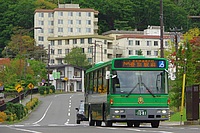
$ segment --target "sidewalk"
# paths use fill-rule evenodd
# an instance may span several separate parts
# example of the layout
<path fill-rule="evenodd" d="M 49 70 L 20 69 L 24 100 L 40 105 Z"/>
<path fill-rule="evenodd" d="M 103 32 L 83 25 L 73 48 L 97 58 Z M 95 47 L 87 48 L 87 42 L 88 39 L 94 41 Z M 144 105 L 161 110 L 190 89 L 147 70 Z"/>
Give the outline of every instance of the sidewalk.
<path fill-rule="evenodd" d="M 29 95 L 28 95 L 23 99 L 21 101 L 21 105 L 22 103 L 25 107 L 27 105 L 25 104 L 31 100 L 31 94 Z M 37 98 L 41 97 L 40 94 L 33 94 L 32 93 L 32 98 L 37 97 Z"/>

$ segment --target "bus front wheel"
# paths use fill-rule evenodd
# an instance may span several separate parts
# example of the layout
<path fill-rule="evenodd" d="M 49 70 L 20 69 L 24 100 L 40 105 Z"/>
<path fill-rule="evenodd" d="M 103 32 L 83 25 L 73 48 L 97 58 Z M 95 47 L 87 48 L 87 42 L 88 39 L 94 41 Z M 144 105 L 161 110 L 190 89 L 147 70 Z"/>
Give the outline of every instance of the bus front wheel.
<path fill-rule="evenodd" d="M 158 128 L 159 126 L 160 121 L 152 121 L 151 124 L 152 128 Z"/>
<path fill-rule="evenodd" d="M 139 127 L 140 126 L 140 122 L 134 122 L 134 127 Z"/>

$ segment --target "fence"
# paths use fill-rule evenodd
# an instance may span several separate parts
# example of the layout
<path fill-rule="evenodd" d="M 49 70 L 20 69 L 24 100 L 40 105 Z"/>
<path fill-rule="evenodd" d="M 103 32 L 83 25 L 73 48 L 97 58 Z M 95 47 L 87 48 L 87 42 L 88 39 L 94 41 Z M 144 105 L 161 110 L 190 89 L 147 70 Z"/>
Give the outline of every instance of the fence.
<path fill-rule="evenodd" d="M 38 93 L 38 88 L 33 88 L 35 89 L 29 90 L 25 91 L 27 92 L 22 93 L 15 98 L 7 102 L 18 103 L 19 103 L 20 99 L 22 100 L 27 96 L 31 94 L 31 90 L 32 91 L 32 94 L 34 94 Z M 0 111 L 2 111 L 6 110 L 6 103 L 0 106 Z"/>

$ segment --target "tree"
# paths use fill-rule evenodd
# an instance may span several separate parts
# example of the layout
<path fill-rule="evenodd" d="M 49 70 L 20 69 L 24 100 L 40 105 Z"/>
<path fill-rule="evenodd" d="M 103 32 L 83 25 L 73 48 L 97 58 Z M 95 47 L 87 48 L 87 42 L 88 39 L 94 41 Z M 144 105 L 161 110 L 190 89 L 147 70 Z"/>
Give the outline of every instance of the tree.
<path fill-rule="evenodd" d="M 179 108 L 180 104 L 181 92 L 183 81 L 183 73 L 186 73 L 186 85 L 184 86 L 189 86 L 200 83 L 199 82 L 200 73 L 199 70 L 199 61 L 198 63 L 199 57 L 199 46 L 196 47 L 195 45 L 199 45 L 199 43 L 196 44 L 195 42 L 199 42 L 194 38 L 198 38 L 199 34 L 200 33 L 198 29 L 195 28 L 190 30 L 184 34 L 184 40 L 179 47 L 178 52 L 174 54 L 174 52 L 170 55 L 174 55 L 177 56 L 178 61 L 176 63 L 177 70 L 176 75 L 177 75 L 176 80 L 172 81 L 171 82 L 172 87 L 170 95 L 172 100 L 172 105 L 173 105 L 178 108 Z M 178 99 L 180 100 L 177 100 Z"/>
<path fill-rule="evenodd" d="M 72 49 L 70 53 L 66 55 L 65 59 L 65 63 L 73 65 L 80 67 L 87 68 L 85 67 L 89 66 L 89 63 L 86 59 L 86 54 L 83 53 L 82 48 L 76 47 L 72 48 Z"/>
<path fill-rule="evenodd" d="M 31 83 L 35 85 L 37 85 L 37 83 L 42 81 L 42 79 L 46 79 L 47 77 L 47 71 L 45 67 L 45 64 L 39 61 L 33 60 L 16 59 L 18 58 L 11 60 L 10 64 L 6 65 L 5 70 L 4 68 L 1 72 L 0 70 L 0 82 L 4 84 L 5 88 L 9 90 L 15 91 L 15 87 L 17 84 L 21 84 L 23 86 L 24 90 L 30 82 Z"/>

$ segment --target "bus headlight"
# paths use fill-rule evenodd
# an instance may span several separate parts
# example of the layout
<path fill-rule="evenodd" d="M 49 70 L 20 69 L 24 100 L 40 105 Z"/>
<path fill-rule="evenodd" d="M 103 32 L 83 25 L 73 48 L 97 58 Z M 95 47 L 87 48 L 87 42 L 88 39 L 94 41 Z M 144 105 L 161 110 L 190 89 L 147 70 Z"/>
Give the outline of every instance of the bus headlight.
<path fill-rule="evenodd" d="M 113 112 L 117 114 L 118 113 L 124 113 L 126 111 L 124 110 L 116 110 Z"/>
<path fill-rule="evenodd" d="M 162 110 L 162 113 L 165 114 L 168 112 L 166 110 Z"/>

